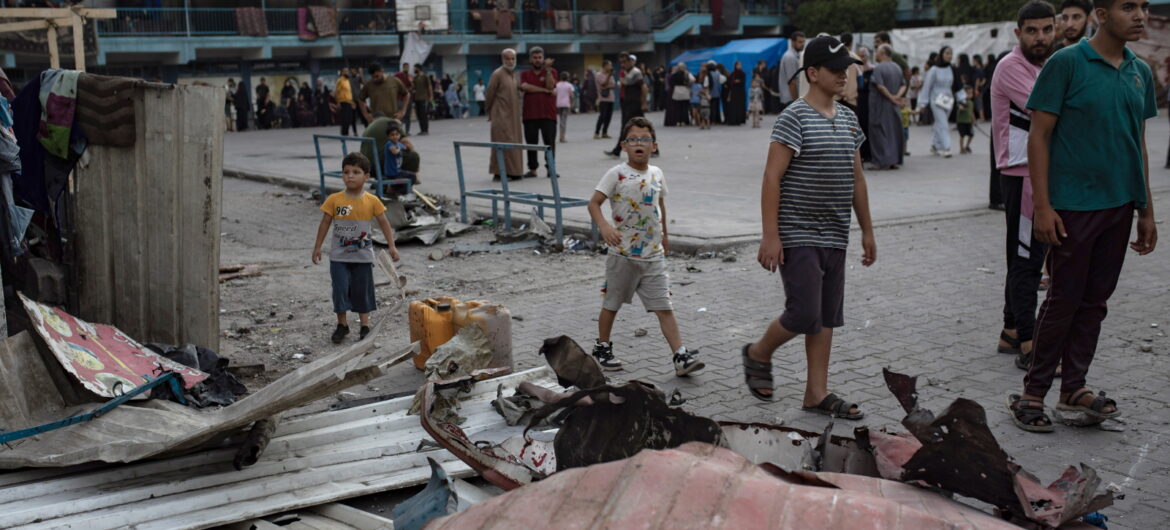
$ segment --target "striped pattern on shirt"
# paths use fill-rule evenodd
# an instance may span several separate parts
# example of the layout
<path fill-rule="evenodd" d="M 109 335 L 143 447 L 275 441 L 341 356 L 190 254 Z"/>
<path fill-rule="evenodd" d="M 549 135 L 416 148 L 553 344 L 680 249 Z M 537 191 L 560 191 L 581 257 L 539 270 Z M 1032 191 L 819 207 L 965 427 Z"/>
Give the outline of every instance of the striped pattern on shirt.
<path fill-rule="evenodd" d="M 850 109 L 836 102 L 836 115 L 831 119 L 825 117 L 812 107 L 802 98 L 789 105 L 780 115 L 774 125 L 771 140 L 791 147 L 796 152 L 780 183 L 779 230 L 783 247 L 810 246 L 845 249 L 848 245 L 854 178 L 854 155 L 865 139 L 856 116 Z"/>

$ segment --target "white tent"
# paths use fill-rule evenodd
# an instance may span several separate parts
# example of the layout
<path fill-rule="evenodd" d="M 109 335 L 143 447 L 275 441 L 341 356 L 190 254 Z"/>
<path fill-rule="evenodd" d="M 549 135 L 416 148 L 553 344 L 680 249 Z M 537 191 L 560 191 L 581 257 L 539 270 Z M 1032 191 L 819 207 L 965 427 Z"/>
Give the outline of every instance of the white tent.
<path fill-rule="evenodd" d="M 897 29 L 890 32 L 891 39 L 894 50 L 905 55 L 910 66 L 923 66 L 931 53 L 939 51 L 943 46 L 949 46 L 953 49 L 956 63 L 959 54 L 979 55 L 985 58 L 989 53 L 997 56 L 1002 52 L 1009 50 L 1018 43 L 1013 31 L 1017 23 L 1010 21 L 952 26 L 942 26 L 919 28 Z"/>

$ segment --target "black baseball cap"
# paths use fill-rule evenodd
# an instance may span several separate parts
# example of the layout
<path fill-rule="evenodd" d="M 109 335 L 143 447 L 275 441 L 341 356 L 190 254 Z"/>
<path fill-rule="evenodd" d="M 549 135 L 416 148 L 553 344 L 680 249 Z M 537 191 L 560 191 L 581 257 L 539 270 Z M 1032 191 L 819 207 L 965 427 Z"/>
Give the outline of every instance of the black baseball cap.
<path fill-rule="evenodd" d="M 848 49 L 837 38 L 821 35 L 806 43 L 803 53 L 803 63 L 800 70 L 789 81 L 793 79 L 810 67 L 824 67 L 833 70 L 844 70 L 854 64 L 864 64 L 860 61 L 851 56 Z"/>

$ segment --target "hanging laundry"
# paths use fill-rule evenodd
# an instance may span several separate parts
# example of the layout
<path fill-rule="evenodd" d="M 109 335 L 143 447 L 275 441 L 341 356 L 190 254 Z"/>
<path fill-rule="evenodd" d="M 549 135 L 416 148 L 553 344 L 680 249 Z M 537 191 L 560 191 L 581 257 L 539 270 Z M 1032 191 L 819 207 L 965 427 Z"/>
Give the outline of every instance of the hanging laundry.
<path fill-rule="evenodd" d="M 41 123 L 37 138 L 48 152 L 60 158 L 68 158 L 72 128 L 76 107 L 77 83 L 80 72 L 72 70 L 45 70 L 41 75 L 40 101 L 42 108 Z"/>

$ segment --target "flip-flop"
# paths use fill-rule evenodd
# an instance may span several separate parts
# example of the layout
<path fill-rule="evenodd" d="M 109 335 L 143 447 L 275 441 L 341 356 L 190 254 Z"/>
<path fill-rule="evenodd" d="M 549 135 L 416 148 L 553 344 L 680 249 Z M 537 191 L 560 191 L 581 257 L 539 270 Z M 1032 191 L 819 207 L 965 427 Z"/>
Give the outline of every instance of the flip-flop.
<path fill-rule="evenodd" d="M 849 413 L 850 409 L 859 408 L 857 404 L 850 404 L 845 401 L 834 394 L 830 392 L 816 407 L 802 407 L 803 410 L 820 414 L 828 415 L 832 417 L 854 420 L 858 420 L 864 418 L 864 413 L 859 410 L 857 413 Z"/>
<path fill-rule="evenodd" d="M 762 362 L 751 359 L 748 353 L 751 343 L 742 346 L 742 358 L 745 376 L 745 381 L 752 396 L 766 402 L 772 402 L 774 393 L 772 367 L 772 362 Z M 759 389 L 767 389 L 773 391 L 772 395 L 760 393 Z"/>
<path fill-rule="evenodd" d="M 1066 400 L 1061 400 L 1056 406 L 1057 410 L 1083 413 L 1091 417 L 1098 419 L 1108 419 L 1115 418 L 1121 414 L 1116 402 L 1112 399 L 1106 397 L 1104 392 L 1097 393 L 1089 406 L 1078 405 L 1081 398 L 1086 395 L 1094 395 L 1092 391 L 1086 388 L 1081 389 L 1070 393 Z M 1107 406 L 1112 406 L 1115 411 L 1107 413 L 1101 410 Z"/>
<path fill-rule="evenodd" d="M 1020 394 L 1010 394 L 1007 405 L 1014 424 L 1021 429 L 1029 432 L 1042 433 L 1052 433 L 1055 429 L 1053 423 L 1044 411 L 1043 401 L 1028 399 L 1024 399 Z M 1043 424 L 1033 424 L 1037 420 L 1044 420 Z M 1037 402 L 1041 406 L 1036 406 Z"/>

